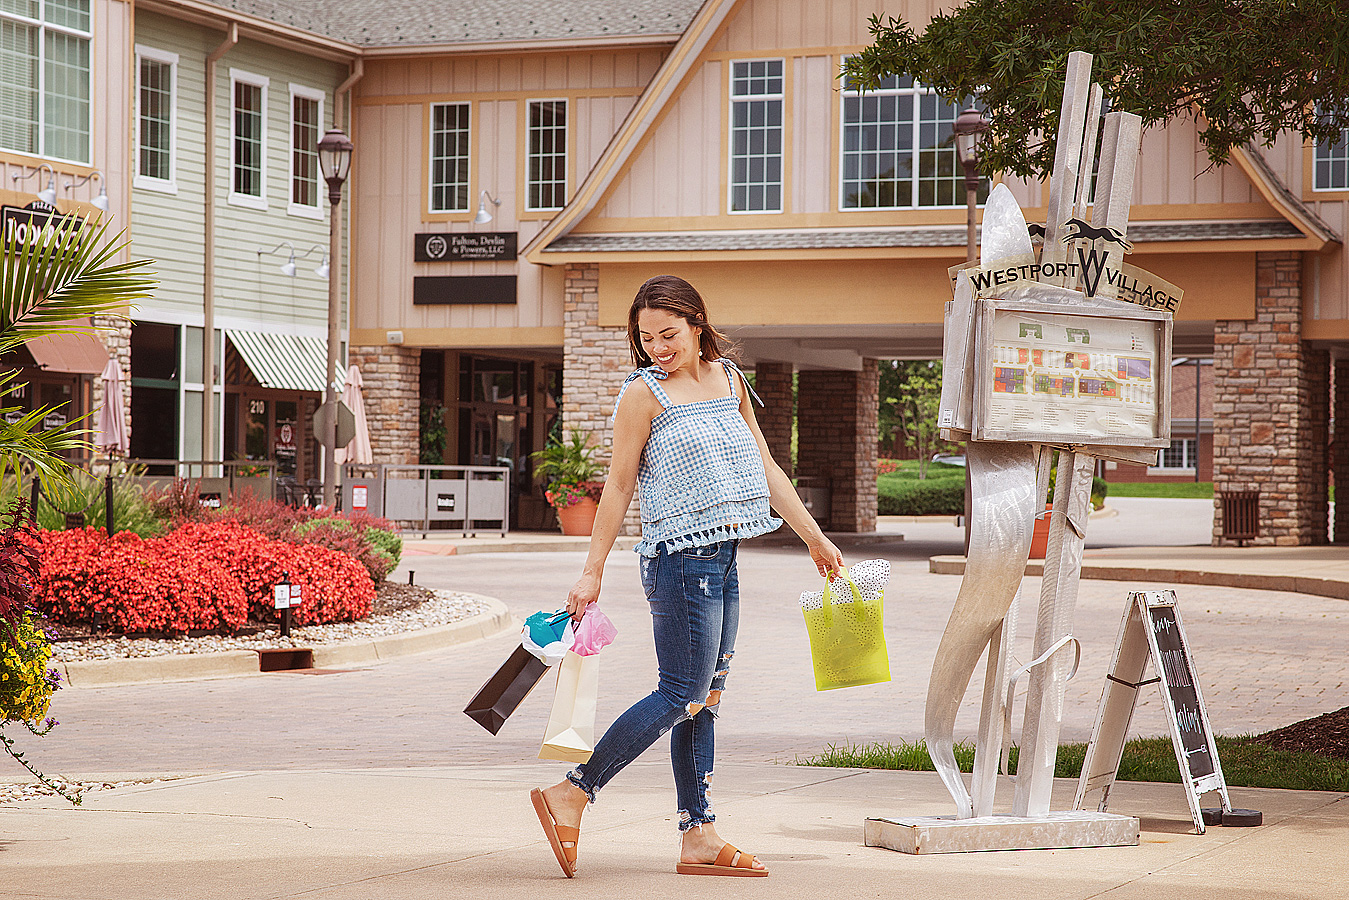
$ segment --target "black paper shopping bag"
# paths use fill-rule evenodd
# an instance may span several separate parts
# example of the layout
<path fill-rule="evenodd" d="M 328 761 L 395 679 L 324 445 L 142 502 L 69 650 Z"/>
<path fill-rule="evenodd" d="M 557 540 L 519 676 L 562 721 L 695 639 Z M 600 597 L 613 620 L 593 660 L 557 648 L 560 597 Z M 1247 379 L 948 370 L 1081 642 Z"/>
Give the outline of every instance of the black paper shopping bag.
<path fill-rule="evenodd" d="M 493 734 L 497 734 L 506 720 L 541 679 L 548 669 L 547 665 L 522 647 L 518 645 L 509 658 L 472 698 L 464 709 L 465 713 Z"/>

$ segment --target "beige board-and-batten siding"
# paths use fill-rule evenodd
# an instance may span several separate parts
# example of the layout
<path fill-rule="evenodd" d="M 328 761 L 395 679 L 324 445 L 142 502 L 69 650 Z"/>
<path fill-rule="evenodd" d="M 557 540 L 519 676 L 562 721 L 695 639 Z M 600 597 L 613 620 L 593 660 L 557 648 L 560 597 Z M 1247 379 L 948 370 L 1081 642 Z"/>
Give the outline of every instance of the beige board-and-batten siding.
<path fill-rule="evenodd" d="M 523 248 L 554 213 L 526 209 L 527 108 L 529 100 L 567 100 L 568 192 L 573 191 L 612 137 L 663 57 L 665 47 L 635 49 L 439 58 L 369 60 L 355 100 L 354 142 L 369 149 L 361 159 L 362 169 L 353 176 L 355 211 L 361 226 L 361 250 L 353 261 L 355 301 L 354 343 L 383 341 L 390 330 L 403 330 L 405 342 L 425 346 L 559 346 L 563 323 L 563 275 L 561 267 L 542 267 L 519 261 L 414 263 L 413 240 L 417 233 L 516 232 Z M 429 208 L 430 118 L 434 103 L 468 103 L 470 136 L 469 203 L 463 212 L 435 213 Z M 515 275 L 515 304 L 413 305 L 412 294 L 415 276 L 472 276 Z M 487 206 L 495 219 L 487 225 L 472 224 L 484 189 L 502 204 Z M 468 332 L 484 330 L 477 339 Z"/>

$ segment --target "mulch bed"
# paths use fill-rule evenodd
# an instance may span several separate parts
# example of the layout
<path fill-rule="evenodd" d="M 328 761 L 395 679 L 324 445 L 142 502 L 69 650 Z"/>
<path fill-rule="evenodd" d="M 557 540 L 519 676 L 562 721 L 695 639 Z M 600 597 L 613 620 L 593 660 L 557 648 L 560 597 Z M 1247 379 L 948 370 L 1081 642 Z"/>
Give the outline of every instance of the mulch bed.
<path fill-rule="evenodd" d="M 435 593 L 425 587 L 386 582 L 377 591 L 371 612 L 372 616 L 387 615 L 419 606 L 435 597 Z M 89 624 L 67 625 L 45 622 L 43 627 L 48 639 L 54 642 L 87 640 L 95 636 Z M 259 634 L 267 628 L 269 624 L 250 620 L 234 634 L 244 636 Z M 200 637 L 218 633 L 210 631 L 190 631 L 187 637 Z M 159 637 L 162 635 L 130 634 L 126 637 Z M 104 638 L 110 634 L 106 631 L 101 631 L 96 635 Z"/>
<path fill-rule="evenodd" d="M 1254 740 L 1278 750 L 1313 753 L 1333 758 L 1349 760 L 1349 706 L 1338 710 L 1299 722 L 1256 736 Z"/>

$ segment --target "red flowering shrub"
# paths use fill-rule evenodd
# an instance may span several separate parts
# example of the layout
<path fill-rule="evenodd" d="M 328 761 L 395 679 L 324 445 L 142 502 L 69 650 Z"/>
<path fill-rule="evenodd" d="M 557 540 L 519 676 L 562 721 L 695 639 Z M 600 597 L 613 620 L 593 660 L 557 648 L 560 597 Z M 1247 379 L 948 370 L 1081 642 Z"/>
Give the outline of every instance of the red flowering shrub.
<path fill-rule="evenodd" d="M 290 583 L 302 585 L 302 606 L 291 611 L 294 624 L 318 624 L 336 621 L 348 621 L 369 615 L 374 596 L 374 584 L 360 562 L 340 552 L 321 547 L 272 540 L 235 522 L 193 523 L 182 527 L 163 540 L 178 541 L 220 564 L 238 580 L 248 598 L 250 613 L 258 622 L 274 619 L 273 587 L 289 574 Z"/>
<path fill-rule="evenodd" d="M 82 531 L 44 532 L 41 566 L 34 593 L 34 606 L 55 621 L 67 624 L 88 623 L 97 611 L 106 627 L 115 632 L 185 633 L 190 630 L 237 630 L 247 619 L 247 600 L 237 580 L 212 560 L 162 539 L 145 540 L 132 532 L 118 532 L 110 541 L 100 530 L 88 529 Z"/>
<path fill-rule="evenodd" d="M 165 537 L 145 540 L 130 532 L 119 532 L 110 541 L 101 530 L 45 532 L 41 568 L 35 589 L 35 607 L 60 624 L 87 624 L 96 610 L 111 631 L 181 633 L 190 630 L 235 630 L 251 616 L 260 621 L 274 620 L 273 587 L 288 573 L 291 583 L 302 585 L 302 605 L 291 611 L 295 624 L 316 624 L 361 618 L 369 615 L 375 594 L 373 583 L 360 562 L 340 552 L 323 547 L 272 540 L 235 522 L 189 523 Z"/>

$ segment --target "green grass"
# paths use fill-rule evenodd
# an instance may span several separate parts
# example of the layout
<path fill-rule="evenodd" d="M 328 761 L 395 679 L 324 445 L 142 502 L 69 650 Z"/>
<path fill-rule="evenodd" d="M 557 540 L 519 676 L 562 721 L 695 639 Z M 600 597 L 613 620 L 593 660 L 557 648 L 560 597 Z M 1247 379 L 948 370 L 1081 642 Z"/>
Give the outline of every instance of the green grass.
<path fill-rule="evenodd" d="M 1228 786 L 1349 792 L 1349 761 L 1307 753 L 1274 750 L 1247 737 L 1219 737 L 1216 742 L 1224 776 Z M 819 755 L 794 760 L 797 765 L 929 771 L 934 769 L 923 741 L 912 743 L 831 744 Z M 1180 776 L 1170 738 L 1143 738 L 1127 741 L 1118 774 L 1118 780 L 1180 783 Z M 1056 762 L 1055 777 L 1078 778 L 1085 756 L 1086 744 L 1062 744 Z M 964 773 L 973 770 L 974 746 L 962 743 L 955 745 L 956 761 Z M 1019 748 L 1011 747 L 1009 769 L 1015 774 Z"/>
<path fill-rule="evenodd" d="M 878 480 L 888 480 L 894 482 L 919 480 L 919 460 L 898 460 L 899 467 L 896 471 L 878 476 Z M 928 462 L 926 468 L 926 480 L 931 480 L 956 477 L 963 481 L 965 470 L 963 466 L 952 465 L 944 463 Z"/>
<path fill-rule="evenodd" d="M 1213 499 L 1213 482 L 1138 483 L 1109 482 L 1109 497 L 1179 498 L 1186 499 Z"/>

